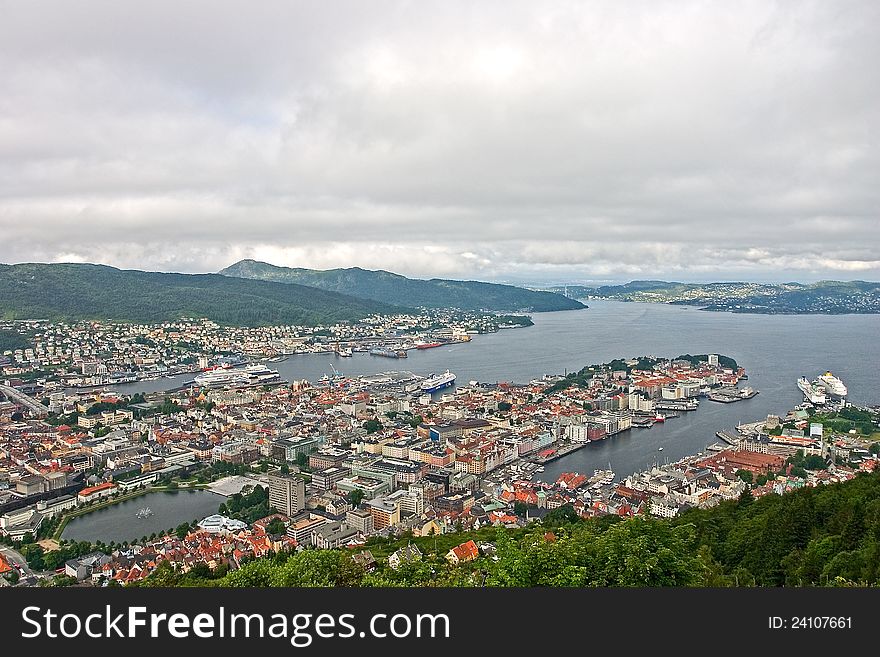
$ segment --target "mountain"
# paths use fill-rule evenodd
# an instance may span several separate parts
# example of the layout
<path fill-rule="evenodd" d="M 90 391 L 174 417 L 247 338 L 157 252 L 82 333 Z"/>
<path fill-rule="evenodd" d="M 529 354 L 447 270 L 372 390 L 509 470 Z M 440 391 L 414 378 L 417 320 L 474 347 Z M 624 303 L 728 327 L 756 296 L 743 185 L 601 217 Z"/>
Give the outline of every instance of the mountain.
<path fill-rule="evenodd" d="M 699 306 L 703 310 L 766 314 L 880 314 L 880 283 L 860 281 L 822 281 L 810 284 L 796 283 L 768 284 L 741 282 L 688 283 L 657 281 L 633 281 L 623 285 L 592 287 L 574 286 L 550 288 L 555 291 L 567 290 L 568 294 L 583 298 L 603 298 L 642 302 L 668 303 Z"/>
<path fill-rule="evenodd" d="M 470 281 L 460 281 L 440 279 L 414 279 L 382 270 L 375 271 L 358 268 L 319 270 L 281 267 L 253 260 L 243 260 L 224 269 L 219 273 L 226 276 L 304 285 L 331 291 L 348 293 L 359 298 L 412 307 L 453 308 L 469 310 L 542 312 L 586 308 L 583 303 L 552 292 L 530 290 L 509 285 Z"/>
<path fill-rule="evenodd" d="M 371 314 L 401 312 L 402 308 L 311 287 L 229 277 L 216 274 L 182 274 L 122 270 L 107 266 L 90 264 L 20 264 L 0 266 L 0 319 L 41 319 L 74 321 L 89 319 L 148 323 L 176 320 L 182 317 L 208 318 L 220 324 L 251 326 L 288 324 L 311 325 L 357 320 Z"/>

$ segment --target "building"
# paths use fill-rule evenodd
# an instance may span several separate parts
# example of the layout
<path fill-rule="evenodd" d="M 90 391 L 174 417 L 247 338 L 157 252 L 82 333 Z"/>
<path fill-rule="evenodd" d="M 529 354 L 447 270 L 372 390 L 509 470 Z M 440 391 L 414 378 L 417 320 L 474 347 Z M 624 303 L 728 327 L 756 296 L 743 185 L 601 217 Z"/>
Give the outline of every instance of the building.
<path fill-rule="evenodd" d="M 288 516 L 294 515 L 305 508 L 305 480 L 294 475 L 270 475 L 269 480 L 269 501 L 270 507 Z"/>
<path fill-rule="evenodd" d="M 409 544 L 401 548 L 396 551 L 389 556 L 388 560 L 389 566 L 396 571 L 400 566 L 422 559 L 422 554 L 417 545 Z"/>
<path fill-rule="evenodd" d="M 95 486 L 82 489 L 78 494 L 78 501 L 81 503 L 85 503 L 104 498 L 110 496 L 118 490 L 118 486 L 111 482 L 106 482 Z"/>
<path fill-rule="evenodd" d="M 445 555 L 447 560 L 454 565 L 475 560 L 479 555 L 479 549 L 472 539 L 453 548 Z"/>
<path fill-rule="evenodd" d="M 373 518 L 374 528 L 378 531 L 400 523 L 400 507 L 398 502 L 389 500 L 388 498 L 376 498 L 367 502 L 368 509 Z"/>
<path fill-rule="evenodd" d="M 356 509 L 346 512 L 346 516 L 345 523 L 349 526 L 363 534 L 371 534 L 374 530 L 374 525 L 373 516 L 371 512 L 364 510 Z"/>

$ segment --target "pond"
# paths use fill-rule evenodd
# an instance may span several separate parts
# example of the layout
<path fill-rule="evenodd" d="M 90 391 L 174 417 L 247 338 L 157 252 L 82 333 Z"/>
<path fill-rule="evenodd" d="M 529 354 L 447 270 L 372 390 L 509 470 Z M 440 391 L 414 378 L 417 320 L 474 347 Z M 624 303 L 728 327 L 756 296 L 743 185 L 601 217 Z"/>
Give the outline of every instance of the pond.
<path fill-rule="evenodd" d="M 62 539 L 77 540 L 111 542 L 133 541 L 165 529 L 172 529 L 184 522 L 197 521 L 217 512 L 219 505 L 227 499 L 213 492 L 202 490 L 182 490 L 153 492 L 71 519 L 62 533 Z M 148 513 L 137 513 L 145 509 L 149 509 Z"/>

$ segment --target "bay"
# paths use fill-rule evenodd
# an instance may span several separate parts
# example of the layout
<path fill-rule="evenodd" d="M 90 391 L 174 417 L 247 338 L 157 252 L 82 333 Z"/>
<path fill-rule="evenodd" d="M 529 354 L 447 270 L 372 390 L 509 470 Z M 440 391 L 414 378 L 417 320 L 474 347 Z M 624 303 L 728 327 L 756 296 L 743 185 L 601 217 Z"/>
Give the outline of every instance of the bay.
<path fill-rule="evenodd" d="M 473 336 L 473 341 L 409 353 L 409 358 L 397 360 L 357 353 L 349 359 L 328 354 L 298 355 L 268 366 L 278 370 L 286 380 L 305 379 L 315 381 L 334 367 L 349 375 L 372 374 L 390 370 L 408 370 L 424 375 L 449 369 L 457 374 L 459 385 L 474 379 L 483 382 L 527 382 L 543 375 L 569 372 L 590 364 L 641 355 L 673 357 L 683 354 L 719 353 L 733 357 L 749 374 L 748 384 L 761 392 L 753 399 L 733 404 L 720 404 L 704 401 L 699 409 L 648 429 L 636 429 L 596 443 L 546 466 L 542 479 L 553 480 L 563 471 L 589 472 L 610 465 L 620 477 L 664 460 L 673 461 L 702 450 L 716 440 L 714 432 L 773 414 L 783 414 L 803 399 L 795 381 L 802 375 L 812 378 L 830 369 L 848 385 L 850 402 L 880 404 L 880 315 L 764 315 L 709 312 L 686 306 L 593 300 L 585 310 L 532 314 L 535 326 Z M 191 380 L 192 374 L 174 378 L 116 386 L 117 390 L 128 393 L 169 389 Z"/>

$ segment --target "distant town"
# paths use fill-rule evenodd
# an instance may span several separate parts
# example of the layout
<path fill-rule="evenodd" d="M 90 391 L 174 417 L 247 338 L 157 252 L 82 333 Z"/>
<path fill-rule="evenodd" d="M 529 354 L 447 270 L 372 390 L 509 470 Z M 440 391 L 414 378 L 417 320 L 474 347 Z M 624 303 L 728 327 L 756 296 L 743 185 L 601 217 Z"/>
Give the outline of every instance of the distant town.
<path fill-rule="evenodd" d="M 557 286 L 549 289 L 554 292 L 581 299 L 610 299 L 635 302 L 666 303 L 696 306 L 704 310 L 762 314 L 880 314 L 880 283 L 860 281 L 824 281 L 808 284 L 794 282 L 777 284 L 746 282 L 682 283 L 650 280 L 629 282 L 625 284 L 591 287 L 579 285 Z"/>
<path fill-rule="evenodd" d="M 144 581 L 161 569 L 219 577 L 256 558 L 308 550 L 344 549 L 366 570 L 394 570 L 423 556 L 423 550 L 406 540 L 386 554 L 382 547 L 403 537 L 452 536 L 489 527 L 522 528 L 560 511 L 582 518 L 649 516 L 674 518 L 691 508 L 710 508 L 724 501 L 849 480 L 878 466 L 878 410 L 848 405 L 845 388 L 835 377 L 822 404 L 805 402 L 784 414 L 718 430 L 717 439 L 698 454 L 637 473 L 565 472 L 554 481 L 540 481 L 545 464 L 625 432 L 641 432 L 712 403 L 740 403 L 755 395 L 744 369 L 725 355 L 642 356 L 587 366 L 580 371 L 519 384 L 456 382 L 452 372 L 433 380 L 402 372 L 356 377 L 338 374 L 315 381 L 232 383 L 211 376 L 238 369 L 219 358 L 268 358 L 314 350 L 427 348 L 447 340 L 467 340 L 469 332 L 517 326 L 476 316 L 438 313 L 432 315 L 376 317 L 352 327 L 224 329 L 210 322 L 192 321 L 151 326 L 25 323 L 33 346 L 4 352 L 0 428 L 0 580 L 13 585 L 127 585 Z M 185 515 L 187 495 L 215 493 L 217 509 L 197 517 L 183 515 L 171 525 L 139 536 L 136 523 L 151 521 L 150 496 L 175 494 Z M 130 537 L 69 540 L 64 532 L 98 511 L 132 507 Z M 191 383 L 171 392 L 124 395 L 105 388 L 119 376 L 201 371 Z M 441 557 L 453 565 L 493 555 L 494 542 L 468 540 L 445 548 Z"/>

